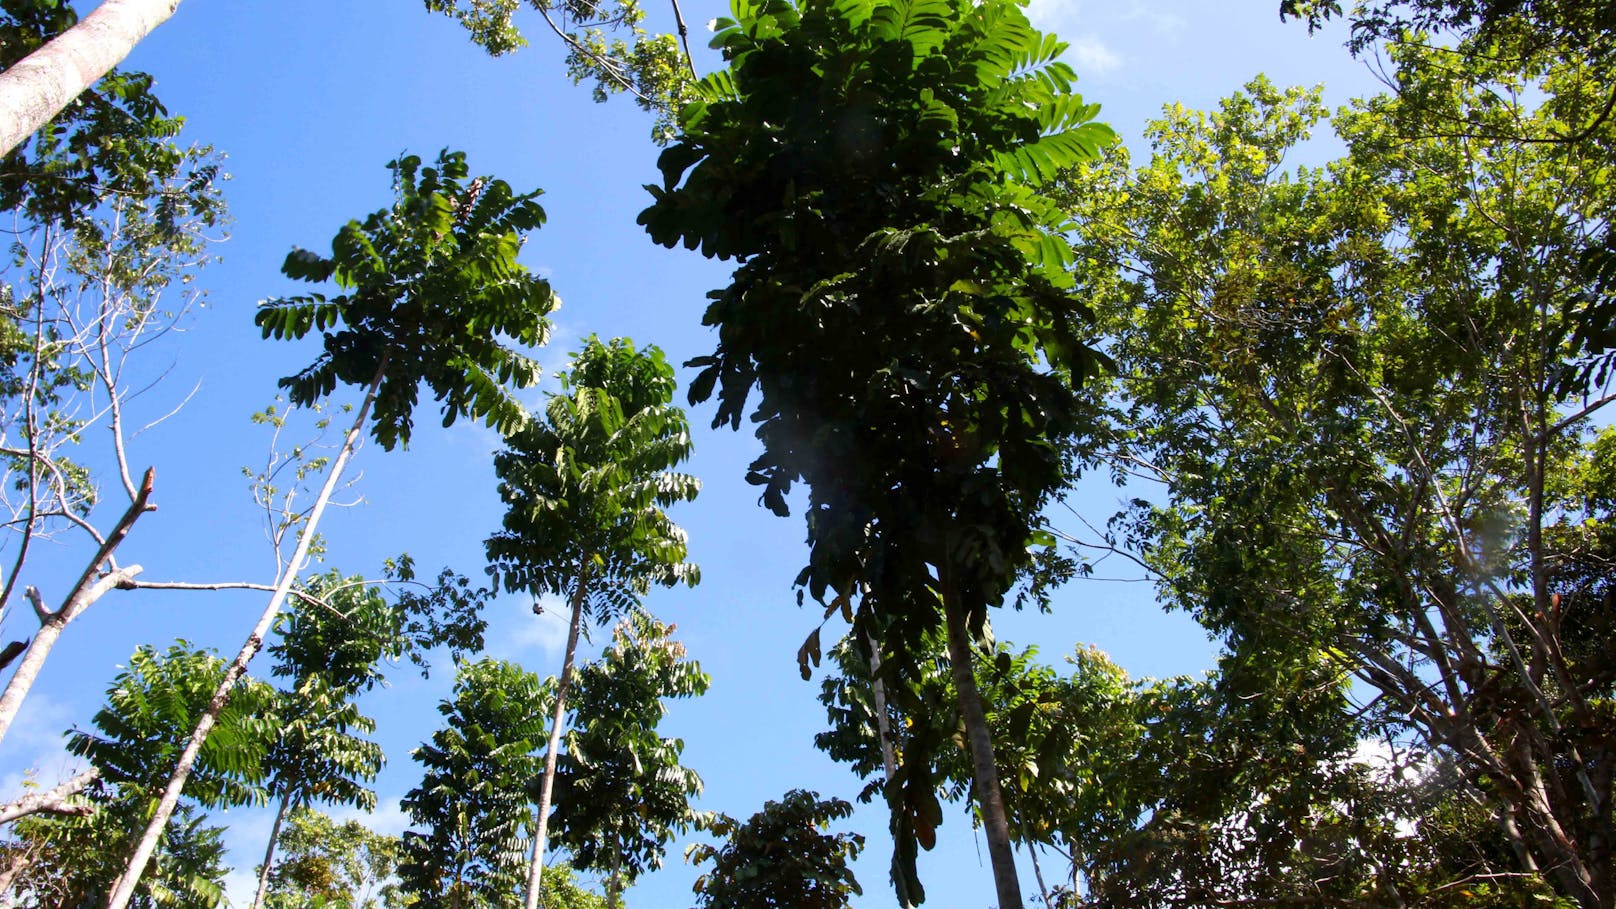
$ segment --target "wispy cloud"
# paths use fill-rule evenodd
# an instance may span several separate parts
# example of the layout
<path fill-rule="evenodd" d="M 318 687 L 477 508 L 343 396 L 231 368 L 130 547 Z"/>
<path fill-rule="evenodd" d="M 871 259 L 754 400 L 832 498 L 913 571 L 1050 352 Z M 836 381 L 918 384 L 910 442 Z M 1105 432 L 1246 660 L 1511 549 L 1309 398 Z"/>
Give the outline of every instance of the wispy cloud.
<path fill-rule="evenodd" d="M 497 601 L 490 611 L 489 626 L 486 635 L 489 652 L 497 657 L 519 662 L 536 657 L 551 659 L 561 654 L 567 637 L 567 604 L 560 597 L 546 596 L 539 601 L 542 612 L 534 614 L 533 601 L 524 597 L 506 596 Z"/>
<path fill-rule="evenodd" d="M 1069 52 L 1073 57 L 1079 76 L 1090 75 L 1104 75 L 1118 68 L 1122 62 L 1122 57 L 1096 37 L 1089 35 L 1084 35 L 1071 42 Z"/>
<path fill-rule="evenodd" d="M 37 691 L 32 693 L 24 703 L 7 734 L 8 771 L 0 776 L 0 802 L 9 802 L 22 795 L 30 785 L 48 787 L 79 772 L 86 766 L 84 762 L 66 752 L 64 731 L 72 724 L 75 715 L 69 705 L 53 699 L 48 695 Z"/>

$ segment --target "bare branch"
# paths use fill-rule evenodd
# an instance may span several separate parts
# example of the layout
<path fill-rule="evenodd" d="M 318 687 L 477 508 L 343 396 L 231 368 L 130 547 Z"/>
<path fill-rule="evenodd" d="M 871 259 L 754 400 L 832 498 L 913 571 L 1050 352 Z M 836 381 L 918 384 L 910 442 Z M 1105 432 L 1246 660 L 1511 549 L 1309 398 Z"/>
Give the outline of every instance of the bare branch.
<path fill-rule="evenodd" d="M 91 767 L 48 790 L 31 794 L 0 807 L 0 823 L 6 823 L 32 814 L 43 813 L 68 816 L 88 816 L 94 812 L 95 806 L 86 803 L 71 801 L 100 777 L 100 768 Z"/>

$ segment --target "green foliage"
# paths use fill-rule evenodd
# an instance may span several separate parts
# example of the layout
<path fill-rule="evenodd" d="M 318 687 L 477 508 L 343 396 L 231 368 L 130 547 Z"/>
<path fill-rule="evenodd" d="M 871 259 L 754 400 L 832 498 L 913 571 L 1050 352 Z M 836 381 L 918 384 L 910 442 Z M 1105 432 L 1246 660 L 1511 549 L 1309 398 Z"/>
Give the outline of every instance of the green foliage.
<path fill-rule="evenodd" d="M 384 567 L 387 578 L 396 584 L 396 601 L 403 614 L 403 631 L 408 644 L 406 654 L 426 678 L 429 674 L 428 652 L 440 646 L 448 649 L 452 658 L 457 662 L 484 649 L 484 633 L 488 627 L 482 611 L 495 592 L 491 587 L 473 587 L 469 579 L 446 568 L 440 571 L 435 584 L 429 586 L 415 580 L 414 562 L 407 553 L 386 561 Z"/>
<path fill-rule="evenodd" d="M 225 673 L 226 661 L 211 653 L 192 649 L 182 640 L 162 653 L 149 646 L 138 647 L 107 693 L 107 704 L 92 717 L 93 732 L 75 729 L 69 737 L 67 750 L 99 767 L 104 781 L 151 800 L 148 815 L 191 731 Z M 206 741 L 183 794 L 203 806 L 212 808 L 264 803 L 264 760 L 279 728 L 274 690 L 260 681 L 242 679 Z"/>
<path fill-rule="evenodd" d="M 544 419 L 534 419 L 507 439 L 509 447 L 494 458 L 502 500 L 508 505 L 502 529 L 485 542 L 492 576 L 508 590 L 581 598 L 576 604 L 599 622 L 639 604 L 651 585 L 697 584 L 700 569 L 686 561 L 686 535 L 662 510 L 670 505 L 694 499 L 701 485 L 696 478 L 673 470 L 690 456 L 691 442 L 684 412 L 671 404 L 675 383 L 673 371 L 655 346 L 639 351 L 626 338 L 604 343 L 591 336 L 564 377 L 562 393 L 550 396 Z"/>
<path fill-rule="evenodd" d="M 378 381 L 372 435 L 385 450 L 409 441 L 419 386 L 424 383 L 441 403 L 444 426 L 465 415 L 510 435 L 525 423 L 525 413 L 508 389 L 536 384 L 540 369 L 529 357 L 500 343 L 500 335 L 528 348 L 546 343 L 549 327 L 547 315 L 559 304 L 548 283 L 516 261 L 526 232 L 537 229 L 545 219 L 534 192 L 516 195 L 506 182 L 484 176 L 469 180 L 464 153 L 443 151 L 434 166 L 422 168 L 420 158 L 410 155 L 389 163 L 397 199 L 393 206 L 342 227 L 333 240 L 331 257 L 298 248 L 288 255 L 281 270 L 290 278 L 320 284 L 334 279 L 342 293 L 332 298 L 318 292 L 262 302 L 255 317 L 265 338 L 296 339 L 318 330 L 323 338 L 323 351 L 312 365 L 280 382 L 293 404 L 307 406 L 331 393 L 339 382 L 364 386 Z"/>
<path fill-rule="evenodd" d="M 266 904 L 273 909 L 403 909 L 397 882 L 392 880 L 399 853 L 399 838 L 378 834 L 356 820 L 339 823 L 314 809 L 300 808 L 290 812 L 277 844 L 281 858 L 270 874 Z"/>
<path fill-rule="evenodd" d="M 13 839 L 0 848 L 16 873 L 7 896 L 18 905 L 51 906 L 82 909 L 105 904 L 110 894 L 110 883 L 124 866 L 140 802 L 103 788 L 93 793 L 94 810 L 88 817 L 36 815 L 20 819 L 12 830 Z M 205 825 L 193 805 L 182 805 L 170 820 L 148 871 L 139 883 L 130 905 L 142 909 L 218 909 L 226 904 L 225 879 L 231 870 L 225 863 L 224 828 Z"/>
<path fill-rule="evenodd" d="M 153 222 L 169 232 L 193 215 L 212 227 L 224 217 L 224 204 L 211 187 L 220 174 L 218 163 L 209 150 L 186 149 L 172 142 L 184 120 L 170 115 L 152 92 L 152 76 L 114 70 L 70 103 L 42 129 L 5 156 L 0 166 L 0 210 L 20 212 L 28 221 L 70 223 L 113 198 L 139 199 L 153 211 Z M 6 0 L 0 4 L 0 70 L 11 66 L 78 22 L 78 13 L 64 0 Z"/>
<path fill-rule="evenodd" d="M 696 697 L 706 693 L 711 681 L 695 661 L 686 660 L 685 648 L 671 637 L 673 628 L 638 612 L 620 623 L 601 658 L 579 669 L 568 701 L 575 720 L 565 734 L 566 750 L 558 765 L 555 805 L 551 826 L 555 842 L 568 850 L 575 868 L 603 873 L 626 887 L 645 871 L 660 867 L 667 841 L 699 820 L 688 801 L 702 792 L 701 778 L 679 763 L 684 742 L 657 734 L 667 699 Z"/>
<path fill-rule="evenodd" d="M 1599 243 L 1612 214 L 1609 155 L 1616 125 L 1600 125 L 1582 150 L 1512 137 L 1563 133 L 1599 96 L 1575 58 L 1539 68 L 1402 44 L 1389 49 L 1401 93 L 1354 103 L 1333 120 L 1348 153 L 1326 168 L 1285 171 L 1283 157 L 1324 118 L 1316 93 L 1280 90 L 1260 79 L 1209 115 L 1174 107 L 1148 131 L 1157 157 L 1130 175 L 1124 155 L 1073 176 L 1071 211 L 1088 226 L 1077 248 L 1078 278 L 1113 333 L 1126 407 L 1114 424 L 1119 454 L 1157 469 L 1166 493 L 1114 524 L 1112 542 L 1141 549 L 1165 597 L 1225 640 L 1250 698 L 1299 698 L 1291 679 L 1313 675 L 1335 692 L 1350 673 L 1370 696 L 1361 710 L 1315 705 L 1350 737 L 1386 738 L 1432 764 L 1457 762 L 1451 800 L 1488 804 L 1510 849 L 1477 852 L 1420 885 L 1434 894 L 1489 880 L 1511 880 L 1592 906 L 1607 898 L 1609 821 L 1595 805 L 1609 805 L 1607 713 L 1615 677 L 1602 667 L 1603 645 L 1570 657 L 1611 620 L 1607 609 L 1564 609 L 1599 601 L 1604 583 L 1592 568 L 1606 544 L 1600 444 L 1587 437 L 1584 420 L 1606 403 L 1604 387 L 1566 388 L 1580 356 L 1572 305 L 1586 290 L 1585 251 Z M 1337 784 L 1296 770 L 1264 803 L 1306 818 L 1310 790 L 1352 801 Z M 1334 883 L 1362 898 L 1375 882 L 1339 873 Z M 1385 833 L 1355 832 L 1367 850 Z M 1278 717 L 1252 723 L 1250 734 L 1273 729 Z M 1230 804 L 1261 789 L 1241 782 Z M 1311 719 L 1305 728 L 1329 732 L 1330 720 Z M 1265 869 L 1299 867 L 1270 857 Z"/>
<path fill-rule="evenodd" d="M 423 780 L 401 800 L 415 828 L 403 834 L 398 875 L 405 893 L 415 898 L 422 909 L 472 909 L 508 906 L 519 900 L 526 880 L 523 847 L 531 820 L 531 789 L 544 767 L 537 752 L 545 738 L 551 693 L 536 676 L 511 663 L 487 659 L 461 665 L 451 698 L 439 704 L 445 725 L 413 754 L 424 771 Z"/>
<path fill-rule="evenodd" d="M 701 909 L 842 909 L 863 892 L 848 865 L 862 851 L 864 838 L 856 833 L 822 833 L 832 822 L 849 817 L 853 808 L 841 799 L 820 800 L 816 793 L 793 789 L 778 801 L 770 801 L 743 824 L 722 814 L 707 825 L 712 834 L 729 838 L 719 847 L 701 844 L 690 847 L 686 856 L 695 864 L 710 862 L 714 866 L 699 877 L 694 886 Z"/>
<path fill-rule="evenodd" d="M 625 92 L 634 95 L 640 108 L 658 115 L 651 135 L 660 145 L 675 135 L 675 119 L 682 105 L 694 99 L 692 65 L 673 34 L 648 34 L 642 26 L 646 14 L 640 0 L 526 0 L 526 5 L 541 13 L 567 46 L 566 67 L 575 84 L 593 81 L 595 101 L 603 102 L 612 94 Z M 515 51 L 528 43 L 512 19 L 524 4 L 522 0 L 425 0 L 427 11 L 447 14 L 466 28 L 473 42 L 496 56 Z M 686 27 L 682 21 L 678 24 L 683 38 Z"/>
<path fill-rule="evenodd" d="M 866 604 L 917 618 L 907 636 L 934 622 L 935 609 L 921 593 L 926 562 L 958 561 L 975 603 L 997 602 L 1025 561 L 1039 506 L 1064 478 L 1060 443 L 1082 428 L 1070 383 L 1092 372 L 1099 358 L 1081 341 L 1084 308 L 1066 292 L 1065 216 L 1033 190 L 1032 180 L 1082 160 L 1112 138 L 1069 89 L 1074 75 L 1057 57 L 1062 45 L 1034 31 L 1015 4 L 955 5 L 943 2 L 895 5 L 767 2 L 740 4 L 714 37 L 730 66 L 702 83 L 703 100 L 685 108 L 682 138 L 660 158 L 665 182 L 640 218 L 655 241 L 741 262 L 728 289 L 714 292 L 704 322 L 722 328 L 719 350 L 690 363 L 702 369 L 690 390 L 691 401 L 719 398 L 715 423 L 739 425 L 754 384 L 761 394 L 752 418 L 765 449 L 748 472 L 768 508 L 783 515 L 792 483 L 807 481 L 811 561 L 798 580 L 814 597 L 849 596 L 867 582 Z"/>

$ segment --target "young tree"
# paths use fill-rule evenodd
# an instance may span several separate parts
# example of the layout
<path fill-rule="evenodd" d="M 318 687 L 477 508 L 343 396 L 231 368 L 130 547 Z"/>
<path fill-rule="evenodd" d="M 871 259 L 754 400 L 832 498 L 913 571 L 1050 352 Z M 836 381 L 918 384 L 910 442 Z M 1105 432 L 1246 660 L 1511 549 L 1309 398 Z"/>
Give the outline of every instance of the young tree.
<path fill-rule="evenodd" d="M 553 692 L 535 676 L 510 663 L 486 660 L 461 665 L 452 698 L 439 705 L 446 724 L 414 754 L 426 772 L 420 785 L 405 796 L 402 804 L 416 828 L 404 833 L 398 873 L 404 893 L 425 909 L 490 909 L 512 906 L 525 888 L 524 836 L 532 835 L 533 786 L 542 765 L 536 750 L 545 733 L 545 719 Z M 603 909 L 599 899 L 576 889 L 564 865 L 552 869 L 545 881 L 546 905 L 560 909 Z"/>
<path fill-rule="evenodd" d="M 680 765 L 683 741 L 658 735 L 657 726 L 667 710 L 666 699 L 701 696 L 709 687 L 710 679 L 671 636 L 673 628 L 637 611 L 614 628 L 613 641 L 598 660 L 579 669 L 572 708 L 575 719 L 566 734 L 567 750 L 557 772 L 555 821 L 556 841 L 570 853 L 572 867 L 605 874 L 607 907 L 621 909 L 621 893 L 646 870 L 660 867 L 668 839 L 700 821 L 689 800 L 701 793 L 702 781 L 694 771 Z"/>
<path fill-rule="evenodd" d="M 683 411 L 671 405 L 675 383 L 673 371 L 655 346 L 638 352 L 626 338 L 604 344 L 591 336 L 563 379 L 562 393 L 550 397 L 545 417 L 508 436 L 509 449 L 496 456 L 495 466 L 507 510 L 502 529 L 486 542 L 491 574 L 509 590 L 566 597 L 569 610 L 569 632 L 553 706 L 554 713 L 542 773 L 526 906 L 534 909 L 540 888 L 557 763 L 578 641 L 585 617 L 598 623 L 639 605 L 651 585 L 697 584 L 698 567 L 685 562 L 686 535 L 662 510 L 669 505 L 694 499 L 700 487 L 697 479 L 673 470 L 690 455 L 690 439 Z"/>
<path fill-rule="evenodd" d="M 273 674 L 288 681 L 290 689 L 277 692 L 285 719 L 266 761 L 268 795 L 278 806 L 266 847 L 252 909 L 263 907 L 282 825 L 289 812 L 316 801 L 372 809 L 376 795 L 366 787 L 381 769 L 384 757 L 380 746 L 355 734 L 374 732 L 374 721 L 360 713 L 353 699 L 381 680 L 379 661 L 401 657 L 407 646 L 403 613 L 360 577 L 346 577 L 333 570 L 301 585 L 307 598 L 280 623 L 281 640 L 267 649 L 277 659 Z"/>
<path fill-rule="evenodd" d="M 1436 129 L 1412 139 L 1398 125 L 1463 119 L 1481 129 L 1558 130 L 1568 91 L 1590 100 L 1605 87 L 1577 83 L 1576 66 L 1515 74 L 1500 60 L 1466 71 L 1447 56 L 1406 44 L 1392 51 L 1401 93 L 1357 103 L 1334 117 L 1348 154 L 1327 168 L 1283 173 L 1283 157 L 1323 116 L 1315 95 L 1256 81 L 1209 116 L 1174 107 L 1150 132 L 1158 156 L 1133 176 L 1122 158 L 1075 181 L 1071 203 L 1086 225 L 1079 280 L 1106 314 L 1130 407 L 1119 419 L 1132 433 L 1121 455 L 1160 472 L 1166 504 L 1139 507 L 1118 533 L 1159 573 L 1163 595 L 1224 637 L 1239 660 L 1350 674 L 1371 698 L 1338 723 L 1459 767 L 1461 796 L 1488 807 L 1509 847 L 1504 864 L 1480 872 L 1538 878 L 1577 905 L 1607 909 L 1613 901 L 1609 700 L 1616 688 L 1603 560 L 1609 551 L 1608 446 L 1586 423 L 1613 399 L 1607 388 L 1565 382 L 1577 373 L 1574 304 L 1587 289 L 1580 261 L 1614 214 L 1605 161 L 1553 143 L 1477 142 Z M 1539 79 L 1553 84 L 1560 101 L 1529 93 Z M 1616 144 L 1616 126 L 1595 133 L 1600 149 Z"/>
<path fill-rule="evenodd" d="M 695 845 L 687 853 L 693 863 L 713 862 L 712 869 L 699 876 L 694 886 L 700 907 L 710 909 L 845 909 L 862 890 L 848 865 L 862 851 L 864 839 L 859 833 L 821 833 L 832 822 L 849 817 L 853 808 L 841 799 L 820 800 L 816 793 L 793 789 L 778 801 L 771 801 L 743 824 L 722 815 L 708 825 L 712 833 L 729 838 L 722 846 Z"/>
<path fill-rule="evenodd" d="M 1082 340 L 1084 308 L 1070 293 L 1065 217 L 1034 186 L 1091 155 L 1113 137 L 1071 87 L 1075 74 L 1058 58 L 1065 45 L 1032 29 L 1019 6 L 1010 2 L 771 0 L 735 6 L 738 21 L 720 20 L 715 41 L 730 66 L 701 82 L 702 100 L 683 109 L 681 138 L 660 157 L 664 181 L 640 219 L 656 242 L 740 262 L 729 287 L 714 292 L 704 322 L 720 329 L 718 350 L 689 364 L 703 368 L 691 389 L 692 402 L 719 392 L 715 423 L 739 426 L 754 384 L 761 394 L 752 418 L 765 450 L 748 473 L 770 509 L 783 515 L 792 483 L 806 482 L 809 562 L 797 582 L 831 611 L 858 601 L 856 628 L 880 641 L 883 667 L 894 680 L 915 670 L 911 650 L 928 629 L 943 626 L 976 769 L 975 792 L 985 826 L 1001 909 L 1019 908 L 1021 899 L 984 711 L 971 674 L 971 651 L 991 605 L 1001 603 L 1042 536 L 1040 510 L 1067 479 L 1064 445 L 1086 427 L 1073 388 L 1099 361 Z M 818 657 L 817 631 L 804 647 L 803 664 Z"/>
<path fill-rule="evenodd" d="M 309 551 L 320 517 L 367 425 L 384 451 L 409 442 L 420 385 L 425 384 L 442 404 L 444 426 L 469 415 L 509 435 L 525 422 L 525 414 L 508 389 L 535 384 L 540 370 L 530 358 L 504 345 L 502 337 L 529 348 L 545 342 L 556 299 L 548 284 L 516 261 L 525 232 L 539 228 L 545 217 L 534 192 L 518 195 L 504 181 L 483 177 L 471 179 L 463 154 L 443 151 L 434 167 L 421 167 L 420 158 L 408 156 L 389 163 L 398 198 L 394 205 L 343 227 L 334 238 L 331 258 L 297 248 L 282 265 L 286 276 L 319 284 L 334 279 L 342 293 L 332 298 L 320 293 L 270 300 L 260 307 L 256 319 L 266 338 L 295 339 L 319 330 L 325 347 L 312 365 L 280 382 L 295 405 L 309 405 L 332 393 L 338 383 L 364 385 L 364 397 L 265 609 L 230 666 L 178 760 L 156 816 L 133 853 L 108 909 L 124 909 L 190 769 L 230 691 L 262 644 Z"/>

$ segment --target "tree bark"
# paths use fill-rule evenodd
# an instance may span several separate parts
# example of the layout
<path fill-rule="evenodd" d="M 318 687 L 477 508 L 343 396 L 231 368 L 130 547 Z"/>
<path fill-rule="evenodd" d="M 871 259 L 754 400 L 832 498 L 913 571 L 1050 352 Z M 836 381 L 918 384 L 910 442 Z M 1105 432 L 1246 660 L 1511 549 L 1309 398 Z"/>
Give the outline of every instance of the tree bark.
<path fill-rule="evenodd" d="M 93 806 L 81 804 L 70 804 L 68 800 L 80 793 L 101 776 L 98 768 L 91 767 L 48 790 L 28 795 L 0 808 L 0 823 L 5 823 L 36 813 L 84 816 L 94 812 Z M 0 895 L 4 894 L 4 888 L 0 886 Z"/>
<path fill-rule="evenodd" d="M 107 563 L 139 517 L 155 507 L 148 504 L 154 481 L 154 470 L 148 469 L 134 498 L 87 566 L 62 607 L 52 612 L 44 608 L 37 590 L 28 587 L 28 596 L 41 625 L 0 698 L 0 741 L 4 738 L 52 648 L 65 627 L 109 591 L 134 578 L 142 570 L 139 565 L 133 565 L 98 576 L 102 566 Z"/>
<path fill-rule="evenodd" d="M 123 60 L 140 40 L 173 15 L 181 0 L 108 0 L 74 26 L 0 74 L 0 156 L 9 153 Z"/>
<path fill-rule="evenodd" d="M 572 597 L 569 631 L 562 668 L 558 683 L 551 727 L 546 753 L 525 897 L 525 909 L 537 909 L 541 892 L 544 855 L 547 844 L 548 820 L 551 807 L 561 734 L 566 712 L 566 697 L 570 684 L 582 621 L 583 608 L 588 584 L 589 561 L 587 554 L 580 559 L 577 577 Z"/>
<path fill-rule="evenodd" d="M 363 402 L 299 535 L 293 552 L 259 621 L 226 671 L 215 693 L 199 719 L 179 758 L 153 816 L 131 854 L 125 870 L 116 883 L 108 903 L 108 909 L 126 909 L 136 887 L 179 800 L 184 785 L 205 741 L 228 702 L 235 684 L 246 671 L 249 662 L 259 650 L 294 582 L 311 545 L 320 519 L 360 438 L 390 358 L 384 355 L 376 373 L 368 387 Z"/>
<path fill-rule="evenodd" d="M 973 788 L 985 834 L 999 902 L 998 909 L 1022 909 L 1022 900 L 1009 833 L 1007 816 L 998 779 L 991 739 L 979 690 L 976 685 L 965 611 L 953 586 L 950 569 L 945 565 L 939 568 L 947 633 L 951 672 L 956 688 L 958 703 L 966 728 L 973 768 Z"/>
<path fill-rule="evenodd" d="M 279 835 L 290 804 L 290 794 L 282 797 L 273 823 L 259 876 L 257 888 L 251 909 L 262 909 L 266 897 L 273 858 L 277 847 Z"/>

